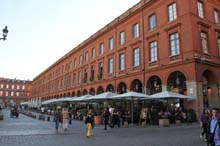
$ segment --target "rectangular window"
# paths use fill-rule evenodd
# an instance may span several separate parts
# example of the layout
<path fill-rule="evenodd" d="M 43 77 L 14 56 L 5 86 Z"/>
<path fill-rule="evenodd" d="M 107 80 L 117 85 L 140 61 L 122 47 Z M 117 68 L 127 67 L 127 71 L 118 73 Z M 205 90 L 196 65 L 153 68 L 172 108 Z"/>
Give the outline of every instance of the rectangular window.
<path fill-rule="evenodd" d="M 78 67 L 77 66 L 77 59 L 75 59 L 74 62 L 74 68 Z"/>
<path fill-rule="evenodd" d="M 11 88 L 14 89 L 14 85 L 12 85 Z"/>
<path fill-rule="evenodd" d="M 80 70 L 79 72 L 78 79 L 78 83 L 81 83 L 82 78 L 82 74 Z"/>
<path fill-rule="evenodd" d="M 137 23 L 133 25 L 133 37 L 135 38 L 139 37 L 139 27 L 138 23 Z"/>
<path fill-rule="evenodd" d="M 6 86 L 7 90 L 9 87 L 8 83 Z"/>
<path fill-rule="evenodd" d="M 121 32 L 120 33 L 120 45 L 123 45 L 125 42 L 125 32 L 123 31 Z"/>
<path fill-rule="evenodd" d="M 133 63 L 134 67 L 139 66 L 139 65 L 140 61 L 139 63 L 140 57 L 139 59 L 140 55 L 139 52 L 139 48 L 135 48 L 133 52 L 133 60 L 134 58 Z"/>
<path fill-rule="evenodd" d="M 202 49 L 203 53 L 208 53 L 208 40 L 207 33 L 205 32 L 201 32 L 201 39 Z"/>
<path fill-rule="evenodd" d="M 85 55 L 85 62 L 88 62 L 88 52 L 86 52 Z"/>
<path fill-rule="evenodd" d="M 170 37 L 170 52 L 171 54 L 169 55 L 173 56 L 181 54 L 180 53 L 179 38 L 179 37 L 178 33 L 173 33 L 175 34 L 171 34 Z"/>
<path fill-rule="evenodd" d="M 95 58 L 96 50 L 95 48 L 92 48 L 92 58 L 94 59 Z"/>
<path fill-rule="evenodd" d="M 87 69 L 84 69 L 84 77 L 83 81 L 84 83 L 87 82 L 87 75 L 88 77 Z"/>
<path fill-rule="evenodd" d="M 219 58 L 220 56 L 220 37 L 218 37 L 217 40 L 217 44 L 219 52 Z"/>
<path fill-rule="evenodd" d="M 14 96 L 14 92 L 11 92 L 11 96 Z"/>
<path fill-rule="evenodd" d="M 100 62 L 99 65 L 99 69 L 98 78 L 99 80 L 102 79 L 103 75 L 103 62 Z"/>
<path fill-rule="evenodd" d="M 176 3 L 174 3 L 168 6 L 168 11 L 169 21 L 173 21 L 177 19 L 177 12 L 176 7 Z"/>
<path fill-rule="evenodd" d="M 5 94 L 5 96 L 8 96 L 8 91 L 6 91 Z"/>
<path fill-rule="evenodd" d="M 215 9 L 214 11 L 214 15 L 215 23 L 219 23 L 219 11 Z"/>
<path fill-rule="evenodd" d="M 126 70 L 125 69 L 125 56 L 123 52 L 121 55 L 120 53 L 119 59 L 120 63 L 119 61 L 119 67 L 120 71 Z"/>
<path fill-rule="evenodd" d="M 22 87 L 22 90 L 26 89 L 25 88 L 24 84 Z"/>
<path fill-rule="evenodd" d="M 154 29 L 156 26 L 156 15 L 154 13 L 153 15 L 149 16 L 149 29 Z"/>
<path fill-rule="evenodd" d="M 157 61 L 157 43 L 158 42 L 154 41 L 150 43 L 150 62 L 153 62 Z"/>
<path fill-rule="evenodd" d="M 2 83 L 1 85 L 1 89 L 3 89 L 4 85 Z"/>
<path fill-rule="evenodd" d="M 19 96 L 19 92 L 16 92 L 16 96 Z"/>
<path fill-rule="evenodd" d="M 110 58 L 108 62 L 108 73 L 111 74 L 113 73 L 113 58 Z"/>
<path fill-rule="evenodd" d="M 71 85 L 74 85 L 76 81 L 76 73 L 73 73 L 73 84 Z"/>
<path fill-rule="evenodd" d="M 114 47 L 114 40 L 112 36 L 109 40 L 109 50 L 112 50 Z"/>
<path fill-rule="evenodd" d="M 20 88 L 20 86 L 18 84 L 17 87 L 18 91 Z"/>
<path fill-rule="evenodd" d="M 82 65 L 83 60 L 83 56 L 81 54 L 79 60 L 80 60 L 79 64 Z"/>
<path fill-rule="evenodd" d="M 104 43 L 101 43 L 100 46 L 100 53 L 101 55 L 104 54 Z"/>
<path fill-rule="evenodd" d="M 201 0 L 198 0 L 197 5 L 198 9 L 198 13 L 199 17 L 204 18 L 204 14 L 203 3 Z"/>
<path fill-rule="evenodd" d="M 91 76 L 90 81 L 93 81 L 94 79 L 94 66 L 92 64 L 91 69 Z"/>

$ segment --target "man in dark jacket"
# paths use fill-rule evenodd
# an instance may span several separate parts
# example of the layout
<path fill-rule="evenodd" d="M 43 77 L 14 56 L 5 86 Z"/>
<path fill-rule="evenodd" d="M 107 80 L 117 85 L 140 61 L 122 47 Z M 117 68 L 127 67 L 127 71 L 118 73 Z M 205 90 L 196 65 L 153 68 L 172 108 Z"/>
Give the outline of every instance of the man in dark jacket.
<path fill-rule="evenodd" d="M 107 125 L 109 125 L 109 127 L 113 127 L 109 124 L 110 113 L 108 108 L 105 108 L 103 114 L 104 123 L 105 127 L 104 130 L 107 130 Z"/>

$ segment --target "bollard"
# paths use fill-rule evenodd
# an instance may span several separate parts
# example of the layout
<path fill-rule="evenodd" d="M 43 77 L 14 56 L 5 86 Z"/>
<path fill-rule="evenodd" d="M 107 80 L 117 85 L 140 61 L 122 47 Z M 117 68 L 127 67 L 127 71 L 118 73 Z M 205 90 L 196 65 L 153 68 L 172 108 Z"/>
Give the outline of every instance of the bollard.
<path fill-rule="evenodd" d="M 48 115 L 47 119 L 48 123 L 50 121 L 50 117 Z"/>
<path fill-rule="evenodd" d="M 0 112 L 0 120 L 3 120 L 4 118 L 3 114 L 4 113 Z"/>

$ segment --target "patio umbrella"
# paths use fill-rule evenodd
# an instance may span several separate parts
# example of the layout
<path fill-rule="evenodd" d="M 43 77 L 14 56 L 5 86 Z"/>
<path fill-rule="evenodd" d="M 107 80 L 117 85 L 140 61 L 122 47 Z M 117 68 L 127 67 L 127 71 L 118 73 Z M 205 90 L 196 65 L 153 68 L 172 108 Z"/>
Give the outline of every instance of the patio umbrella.
<path fill-rule="evenodd" d="M 142 94 L 144 93 L 139 93 L 131 91 L 131 92 L 124 93 L 119 95 L 113 96 L 112 99 L 115 99 L 113 98 L 117 99 L 121 99 L 132 100 L 136 100 L 144 98 L 146 99 L 150 99 L 150 95 Z"/>
<path fill-rule="evenodd" d="M 192 99 L 194 98 L 190 96 L 186 96 L 181 94 L 168 91 L 162 91 L 164 92 L 157 93 L 150 96 L 151 99 Z"/>
<path fill-rule="evenodd" d="M 88 94 L 83 96 L 77 97 L 75 97 L 71 99 L 71 101 L 76 102 L 84 101 L 88 98 L 92 96 L 93 95 Z"/>
<path fill-rule="evenodd" d="M 118 95 L 118 94 L 110 92 L 105 92 L 103 93 L 89 97 L 86 99 L 84 100 L 87 101 L 104 101 L 113 99 L 115 99 L 111 97 L 115 96 Z"/>
<path fill-rule="evenodd" d="M 50 104 L 57 101 L 58 99 L 53 98 L 55 99 L 50 99 L 42 102 L 42 105 L 45 105 Z"/>
<path fill-rule="evenodd" d="M 131 102 L 131 121 L 133 125 L 134 120 L 133 113 L 134 113 L 133 108 L 134 108 L 133 101 L 135 100 L 139 100 L 144 98 L 145 99 L 150 99 L 150 96 L 142 93 L 139 93 L 131 91 L 132 92 L 129 92 L 115 96 L 112 97 L 112 99 L 117 99 L 126 100 L 130 100 Z"/>

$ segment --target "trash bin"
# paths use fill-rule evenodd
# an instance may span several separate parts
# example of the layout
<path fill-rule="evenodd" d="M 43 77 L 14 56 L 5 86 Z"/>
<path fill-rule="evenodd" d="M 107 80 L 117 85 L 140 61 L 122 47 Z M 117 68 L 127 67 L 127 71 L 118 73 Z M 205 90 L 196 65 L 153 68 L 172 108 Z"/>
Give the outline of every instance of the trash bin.
<path fill-rule="evenodd" d="M 50 117 L 48 115 L 47 120 L 48 121 L 50 121 Z"/>

